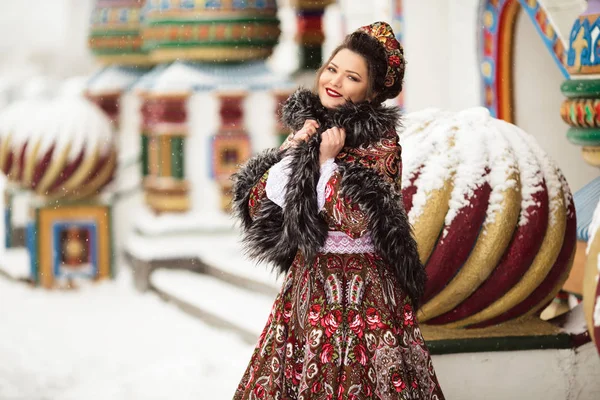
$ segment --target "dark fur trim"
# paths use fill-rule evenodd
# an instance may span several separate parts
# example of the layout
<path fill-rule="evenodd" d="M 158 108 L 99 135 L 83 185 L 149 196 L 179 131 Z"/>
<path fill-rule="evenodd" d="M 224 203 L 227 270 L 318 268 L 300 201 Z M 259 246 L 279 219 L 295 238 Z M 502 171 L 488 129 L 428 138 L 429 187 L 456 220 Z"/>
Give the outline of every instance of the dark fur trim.
<path fill-rule="evenodd" d="M 248 204 L 251 190 L 258 182 L 271 166 L 281 160 L 282 156 L 282 152 L 277 149 L 268 149 L 253 157 L 242 166 L 236 173 L 230 177 L 233 182 L 232 197 L 232 203 L 233 215 L 240 220 L 244 229 L 249 228 L 252 223 L 249 211 L 249 206 Z"/>
<path fill-rule="evenodd" d="M 289 154 L 292 159 L 291 164 L 294 172 L 290 175 L 290 179 L 287 186 L 284 217 L 284 229 L 283 236 L 287 242 L 295 243 L 309 262 L 313 260 L 319 250 L 324 244 L 327 236 L 328 226 L 326 222 L 319 212 L 316 194 L 316 189 L 320 174 L 319 153 L 320 139 L 314 136 L 309 142 L 300 144 L 290 149 Z"/>
<path fill-rule="evenodd" d="M 373 242 L 377 252 L 392 268 L 400 283 L 413 302 L 414 307 L 418 310 L 419 302 L 423 294 L 427 276 L 419 257 L 417 247 L 400 194 L 374 171 L 358 165 L 352 165 L 341 162 L 339 171 L 342 175 L 341 194 L 360 204 L 362 210 L 366 213 Z"/>
<path fill-rule="evenodd" d="M 349 102 L 339 107 L 329 110 L 322 105 L 317 94 L 305 89 L 300 89 L 291 95 L 282 108 L 282 122 L 295 132 L 301 129 L 307 119 L 315 119 L 320 125 L 319 133 L 333 127 L 343 127 L 346 131 L 346 147 L 353 147 L 364 145 L 377 140 L 396 128 L 400 118 L 400 111 L 398 107 L 389 107 L 379 104 L 373 104 L 368 102 L 356 103 Z"/>
<path fill-rule="evenodd" d="M 287 150 L 291 158 L 292 173 L 287 188 L 285 211 L 266 198 L 254 220 L 249 217 L 248 206 L 249 195 L 252 188 L 272 165 L 281 159 L 282 153 L 276 150 L 268 151 L 252 159 L 234 177 L 234 209 L 244 228 L 244 241 L 248 255 L 257 260 L 275 263 L 282 273 L 288 270 L 299 249 L 310 263 L 324 243 L 328 232 L 327 223 L 319 212 L 316 197 L 316 188 L 320 173 L 319 158 L 320 135 L 316 135 L 311 139 Z M 339 163 L 342 176 L 341 193 L 356 202 L 367 215 L 372 239 L 377 252 L 391 268 L 416 308 L 423 293 L 426 277 L 425 271 L 420 261 L 415 240 L 399 193 L 375 171 L 356 164 Z M 326 110 L 320 103 L 317 96 L 307 90 L 299 90 L 291 97 L 283 108 L 283 119 L 288 126 L 295 130 L 301 128 L 305 120 L 311 118 L 317 119 L 321 126 L 321 131 L 331 126 L 341 126 L 346 129 L 352 143 L 366 143 L 379 138 L 395 128 L 398 116 L 398 109 L 362 104 L 348 104 L 331 111 Z"/>
<path fill-rule="evenodd" d="M 289 269 L 298 251 L 298 246 L 293 242 L 286 239 L 285 235 L 281 233 L 285 231 L 285 220 L 282 208 L 265 197 L 253 222 L 244 233 L 242 241 L 245 253 L 248 257 L 258 262 L 272 263 L 278 273 L 286 273 Z"/>
<path fill-rule="evenodd" d="M 251 190 L 259 181 L 269 168 L 282 159 L 282 152 L 276 149 L 267 150 L 251 159 L 231 177 L 234 183 L 232 205 L 233 213 L 241 222 L 243 233 L 242 241 L 246 255 L 258 262 L 266 262 L 275 264 L 279 271 L 284 273 L 289 269 L 297 251 L 297 247 L 292 243 L 282 241 L 281 232 L 284 225 L 283 209 L 265 197 L 256 216 L 252 219 L 249 212 L 249 201 Z"/>

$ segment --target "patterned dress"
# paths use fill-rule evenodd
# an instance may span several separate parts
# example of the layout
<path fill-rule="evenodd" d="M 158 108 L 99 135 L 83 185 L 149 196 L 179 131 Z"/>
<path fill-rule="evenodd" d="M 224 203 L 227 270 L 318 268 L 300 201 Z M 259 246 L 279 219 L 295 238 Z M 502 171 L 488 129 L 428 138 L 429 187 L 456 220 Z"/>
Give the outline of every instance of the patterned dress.
<path fill-rule="evenodd" d="M 322 214 L 328 223 L 330 234 L 326 245 L 313 262 L 307 263 L 300 251 L 296 256 L 282 286 L 246 371 L 233 399 L 443 399 L 430 356 L 415 318 L 415 313 L 407 296 L 399 286 L 385 262 L 371 250 L 366 217 L 359 207 L 340 194 L 341 174 L 335 170 L 326 184 L 324 208 Z M 398 182 L 401 168 L 400 149 L 394 132 L 366 148 L 344 149 L 336 159 L 373 168 L 389 181 Z M 251 216 L 256 213 L 266 195 L 267 172 L 252 190 L 249 203 Z"/>

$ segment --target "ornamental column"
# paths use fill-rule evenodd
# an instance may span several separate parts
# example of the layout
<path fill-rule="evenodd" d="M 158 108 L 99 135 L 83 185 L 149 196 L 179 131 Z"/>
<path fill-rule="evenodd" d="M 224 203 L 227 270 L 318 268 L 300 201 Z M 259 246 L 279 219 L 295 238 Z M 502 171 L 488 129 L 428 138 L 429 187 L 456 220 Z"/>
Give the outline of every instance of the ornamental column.
<path fill-rule="evenodd" d="M 190 206 L 189 193 L 189 186 L 185 173 L 184 147 L 187 134 L 187 113 L 186 109 L 188 94 L 143 94 L 142 115 L 141 151 L 143 184 L 146 204 L 156 213 L 167 212 L 183 212 L 188 210 Z"/>
<path fill-rule="evenodd" d="M 567 55 L 567 69 L 571 77 L 561 85 L 561 91 L 567 98 L 561 106 L 561 115 L 563 119 L 570 127 L 567 133 L 567 137 L 571 143 L 582 147 L 583 159 L 592 166 L 600 166 L 600 54 L 597 50 L 600 43 L 593 31 L 600 21 L 600 0 L 589 0 L 586 11 L 575 21 L 571 31 L 569 49 Z"/>
<path fill-rule="evenodd" d="M 220 91 L 216 93 L 219 103 L 220 126 L 217 132 L 212 138 L 212 177 L 218 184 L 220 189 L 221 209 L 226 212 L 230 211 L 232 198 L 231 194 L 232 184 L 230 176 L 237 171 L 239 166 L 251 157 L 251 141 L 244 124 L 244 110 L 243 103 L 247 96 L 247 92 L 241 91 Z"/>
<path fill-rule="evenodd" d="M 312 72 L 318 69 L 321 65 L 323 61 L 323 55 L 322 48 L 325 38 L 323 27 L 323 16 L 326 7 L 334 2 L 334 0 L 293 0 L 292 5 L 296 8 L 297 18 L 297 30 L 296 41 L 299 45 L 300 59 L 298 74 L 305 72 Z"/>

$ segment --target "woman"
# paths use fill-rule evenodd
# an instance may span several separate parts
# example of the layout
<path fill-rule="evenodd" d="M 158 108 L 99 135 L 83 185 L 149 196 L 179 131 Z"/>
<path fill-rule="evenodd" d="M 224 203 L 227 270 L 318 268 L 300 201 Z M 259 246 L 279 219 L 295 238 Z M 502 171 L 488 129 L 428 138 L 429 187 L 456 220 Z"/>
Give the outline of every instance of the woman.
<path fill-rule="evenodd" d="M 302 89 L 293 94 L 283 107 L 282 120 L 293 132 L 280 149 L 269 150 L 253 158 L 234 177 L 234 209 L 241 220 L 247 253 L 256 260 L 274 263 L 286 277 L 234 399 L 444 399 L 430 357 L 414 317 L 426 278 L 400 196 L 401 152 L 395 128 L 399 121 L 399 109 L 384 107 L 381 103 L 400 94 L 404 72 L 403 52 L 388 23 L 378 22 L 350 34 L 318 72 L 316 94 Z"/>

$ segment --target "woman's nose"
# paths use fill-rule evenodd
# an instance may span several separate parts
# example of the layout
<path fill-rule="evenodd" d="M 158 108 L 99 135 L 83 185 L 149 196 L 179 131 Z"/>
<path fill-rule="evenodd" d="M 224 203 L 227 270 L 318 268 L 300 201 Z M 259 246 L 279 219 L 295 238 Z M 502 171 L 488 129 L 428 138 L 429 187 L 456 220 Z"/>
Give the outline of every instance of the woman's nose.
<path fill-rule="evenodd" d="M 331 82 L 330 82 L 333 86 L 340 87 L 341 85 L 341 76 L 339 75 L 334 75 L 336 76 L 332 77 Z"/>

